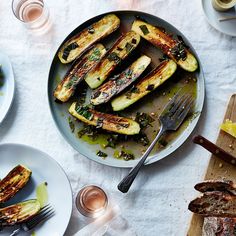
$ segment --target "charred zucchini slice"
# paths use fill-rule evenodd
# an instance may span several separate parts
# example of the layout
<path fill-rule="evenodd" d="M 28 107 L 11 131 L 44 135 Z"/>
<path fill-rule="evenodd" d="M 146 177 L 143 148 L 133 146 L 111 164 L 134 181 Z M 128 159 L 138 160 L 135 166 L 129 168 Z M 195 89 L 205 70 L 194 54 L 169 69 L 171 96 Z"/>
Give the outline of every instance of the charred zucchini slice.
<path fill-rule="evenodd" d="M 105 83 L 97 89 L 93 91 L 92 95 L 91 102 L 93 105 L 97 105 L 108 102 L 113 96 L 118 94 L 122 91 L 132 83 L 140 76 L 150 63 L 152 59 L 144 55 L 143 55 L 134 62 L 125 70 L 118 76 L 116 76 L 107 82 Z"/>
<path fill-rule="evenodd" d="M 132 26 L 132 30 L 139 34 L 148 41 L 151 42 L 154 46 L 158 47 L 167 55 L 172 59 L 182 68 L 187 71 L 191 72 L 195 71 L 198 67 L 198 63 L 197 60 L 192 53 L 188 50 L 186 48 L 183 44 L 183 43 L 174 39 L 160 29 L 152 25 L 140 20 L 135 20 Z"/>
<path fill-rule="evenodd" d="M 84 106 L 77 106 L 76 102 L 74 102 L 69 109 L 70 114 L 72 115 L 81 121 L 87 124 L 95 126 L 102 129 L 122 134 L 131 135 L 137 134 L 140 132 L 140 128 L 139 124 L 135 121 L 131 119 L 117 116 L 110 114 L 108 114 L 102 113 Z"/>
<path fill-rule="evenodd" d="M 85 78 L 85 80 L 89 86 L 93 89 L 94 89 L 100 86 L 107 78 L 111 73 L 120 63 L 123 60 L 136 48 L 140 41 L 140 36 L 136 33 L 132 31 L 131 31 L 120 37 L 117 41 L 96 66 L 89 71 Z"/>
<path fill-rule="evenodd" d="M 114 111 L 118 111 L 122 110 L 126 108 L 140 99 L 158 87 L 174 74 L 175 70 L 176 71 L 177 67 L 176 63 L 172 60 L 166 60 L 161 63 L 156 69 L 151 72 L 145 77 L 142 79 L 133 87 L 128 91 L 113 99 L 111 103 L 112 107 Z"/>
<path fill-rule="evenodd" d="M 78 57 L 93 44 L 102 39 L 113 32 L 118 28 L 120 24 L 120 20 L 116 15 L 112 14 L 108 14 L 101 19 L 90 26 L 71 39 L 66 42 L 58 52 L 58 56 L 61 62 L 64 63 L 69 63 Z"/>
<path fill-rule="evenodd" d="M 18 165 L 7 174 L 7 176 L 0 181 L 0 203 L 3 203 L 7 201 L 11 198 L 21 189 L 26 185 L 30 177 L 32 172 L 28 168 L 24 167 L 26 166 Z"/>
<path fill-rule="evenodd" d="M 62 81 L 59 83 L 54 92 L 54 97 L 63 102 L 67 102 L 70 98 L 74 93 L 78 85 L 81 81 L 83 81 L 84 77 L 92 67 L 96 65 L 100 59 L 104 56 L 106 50 L 102 44 L 97 44 L 84 55 L 83 57 L 76 60 L 71 67 L 67 72 Z"/>
<path fill-rule="evenodd" d="M 13 225 L 22 223 L 28 220 L 38 213 L 40 210 L 40 204 L 38 200 L 34 199 L 30 200 L 29 200 L 12 205 L 4 208 L 0 208 L 0 225 L 3 226 L 13 226 Z"/>

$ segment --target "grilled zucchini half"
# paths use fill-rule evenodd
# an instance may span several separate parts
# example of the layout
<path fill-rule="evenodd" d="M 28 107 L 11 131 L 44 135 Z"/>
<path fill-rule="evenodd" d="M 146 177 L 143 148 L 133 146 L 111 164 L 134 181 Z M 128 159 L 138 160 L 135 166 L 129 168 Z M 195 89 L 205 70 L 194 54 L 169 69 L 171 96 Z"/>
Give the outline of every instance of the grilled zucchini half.
<path fill-rule="evenodd" d="M 142 55 L 117 77 L 116 76 L 107 82 L 105 83 L 97 89 L 93 91 L 91 99 L 91 103 L 94 105 L 97 105 L 108 102 L 113 96 L 118 94 L 122 91 L 137 79 L 149 65 L 152 59 L 144 55 Z"/>
<path fill-rule="evenodd" d="M 160 29 L 152 25 L 140 20 L 135 20 L 132 25 L 132 30 L 139 34 L 148 41 L 152 43 L 154 46 L 158 47 L 167 55 L 172 59 L 182 68 L 187 71 L 191 72 L 195 71 L 198 67 L 198 63 L 196 58 L 194 56 L 183 44 L 183 43 L 174 39 Z"/>
<path fill-rule="evenodd" d="M 26 167 L 21 165 L 18 165 L 9 172 L 6 177 L 3 178 L 0 182 L 0 203 L 3 203 L 7 201 L 11 198 L 21 189 L 26 185 L 32 173 L 33 172 Z"/>
<path fill-rule="evenodd" d="M 136 48 L 140 41 L 140 37 L 139 34 L 138 34 L 133 31 L 129 31 L 124 35 L 120 37 L 112 47 L 100 61 L 96 66 L 89 71 L 85 78 L 85 80 L 89 86 L 93 89 L 94 89 L 100 86 L 109 75 L 113 72 L 117 65 L 119 65 L 122 60 L 123 60 Z"/>
<path fill-rule="evenodd" d="M 86 74 L 91 68 L 97 64 L 99 60 L 103 57 L 106 52 L 106 50 L 102 44 L 97 44 L 88 51 L 83 57 L 76 60 L 71 67 L 67 72 L 62 81 L 59 83 L 54 92 L 54 97 L 63 102 L 67 102 L 70 98 L 74 93 L 78 85 L 84 78 Z"/>
<path fill-rule="evenodd" d="M 65 64 L 71 62 L 78 57 L 93 44 L 102 39 L 113 32 L 120 27 L 120 20 L 116 15 L 112 14 L 109 14 L 105 16 L 102 19 L 97 22 L 96 22 L 85 29 L 77 35 L 66 42 L 58 52 L 58 56 L 61 62 Z"/>
<path fill-rule="evenodd" d="M 4 208 L 0 208 L 0 225 L 3 226 L 13 226 L 13 225 L 22 223 L 28 220 L 37 214 L 40 210 L 40 204 L 38 200 L 34 199 L 30 200 L 29 200 L 12 205 Z"/>
<path fill-rule="evenodd" d="M 111 103 L 112 107 L 114 111 L 118 111 L 122 110 L 126 108 L 140 99 L 158 87 L 174 74 L 177 68 L 177 64 L 172 60 L 167 60 L 162 62 L 159 66 L 142 79 L 133 87 L 128 91 L 113 99 Z"/>
<path fill-rule="evenodd" d="M 110 114 L 102 113 L 84 106 L 77 106 L 76 102 L 74 102 L 69 109 L 70 114 L 86 124 L 95 126 L 98 128 L 102 128 L 102 129 L 122 134 L 131 135 L 137 134 L 140 132 L 140 128 L 139 124 L 135 121 L 131 119 L 117 116 Z"/>

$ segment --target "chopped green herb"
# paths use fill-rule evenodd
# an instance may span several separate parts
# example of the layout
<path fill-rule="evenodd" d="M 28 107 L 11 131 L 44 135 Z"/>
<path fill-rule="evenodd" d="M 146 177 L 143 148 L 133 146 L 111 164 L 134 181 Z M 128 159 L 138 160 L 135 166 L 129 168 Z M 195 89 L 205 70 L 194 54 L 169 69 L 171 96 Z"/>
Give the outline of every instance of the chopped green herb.
<path fill-rule="evenodd" d="M 67 89 L 71 89 L 69 88 L 73 87 L 73 85 L 75 85 L 77 83 L 78 79 L 76 76 L 74 76 L 71 78 L 70 79 L 68 82 L 65 86 Z"/>
<path fill-rule="evenodd" d="M 108 147 L 115 148 L 119 140 L 119 135 L 118 134 L 114 134 L 112 135 L 107 139 L 108 143 L 106 147 Z"/>
<path fill-rule="evenodd" d="M 185 48 L 189 49 L 189 47 L 185 42 L 182 36 L 181 35 L 177 35 L 178 41 L 182 43 Z"/>
<path fill-rule="evenodd" d="M 142 31 L 144 35 L 146 35 L 150 32 L 149 31 L 146 25 L 140 25 L 139 27 Z"/>
<path fill-rule="evenodd" d="M 98 137 L 98 133 L 99 131 L 100 130 L 96 129 L 96 127 L 88 125 L 84 125 L 84 127 L 80 130 L 79 130 L 77 134 L 79 138 L 84 137 L 82 136 L 86 135 L 94 140 Z"/>
<path fill-rule="evenodd" d="M 91 61 L 98 61 L 100 59 L 101 55 L 101 51 L 97 48 L 95 48 L 92 53 L 88 59 Z"/>
<path fill-rule="evenodd" d="M 136 159 L 135 158 L 134 154 L 126 152 L 127 151 L 121 150 L 119 153 L 118 158 L 121 158 L 126 161 L 132 160 Z"/>
<path fill-rule="evenodd" d="M 140 92 L 139 88 L 137 88 L 137 87 L 133 85 L 129 91 L 125 94 L 127 99 L 131 99 L 132 94 L 135 93 L 136 93 L 136 94 Z"/>
<path fill-rule="evenodd" d="M 119 64 L 121 60 L 119 56 L 118 57 L 117 53 L 113 52 L 109 54 L 107 58 L 108 58 L 109 61 L 113 61 L 117 64 Z"/>
<path fill-rule="evenodd" d="M 89 107 L 85 106 L 80 106 L 79 104 L 76 108 L 76 112 L 81 115 L 88 120 L 92 120 L 93 118 L 93 114 L 89 111 Z"/>
<path fill-rule="evenodd" d="M 138 112 L 137 112 L 135 120 L 136 121 L 140 124 L 141 128 L 145 128 L 149 126 L 151 126 L 151 124 L 154 120 L 151 116 L 146 113 L 140 112 L 142 113 Z"/>
<path fill-rule="evenodd" d="M 133 71 L 129 68 L 124 72 L 126 77 L 126 78 L 130 78 L 132 74 Z"/>
<path fill-rule="evenodd" d="M 186 60 L 187 56 L 187 53 L 185 48 L 182 42 L 178 42 L 172 49 L 171 47 L 171 54 L 176 58 L 174 59 L 178 60 L 182 59 L 183 61 Z"/>
<path fill-rule="evenodd" d="M 154 84 L 149 84 L 147 87 L 147 89 L 148 91 L 152 91 L 154 88 Z"/>
<path fill-rule="evenodd" d="M 70 51 L 75 49 L 79 47 L 79 45 L 75 42 L 74 42 L 70 44 L 66 47 L 65 48 L 63 52 L 62 58 L 65 60 L 67 60 L 68 57 L 70 53 Z"/>
<path fill-rule="evenodd" d="M 95 154 L 100 157 L 105 158 L 108 156 L 105 152 L 103 152 L 100 150 Z"/>
<path fill-rule="evenodd" d="M 71 130 L 72 133 L 74 133 L 75 129 L 75 125 L 70 116 L 69 115 L 68 120 L 69 126 Z"/>
<path fill-rule="evenodd" d="M 125 46 L 126 50 L 127 54 L 128 53 L 133 49 L 133 45 L 131 45 L 131 44 L 127 42 Z"/>
<path fill-rule="evenodd" d="M 116 82 L 117 87 L 118 86 L 123 85 L 125 81 L 122 79 L 118 80 Z"/>
<path fill-rule="evenodd" d="M 95 31 L 92 25 L 88 27 L 88 32 L 91 34 L 93 34 Z"/>
<path fill-rule="evenodd" d="M 164 61 L 168 59 L 168 56 L 164 54 L 161 58 L 159 58 L 160 63 L 161 62 Z"/>
<path fill-rule="evenodd" d="M 141 145 L 146 146 L 150 144 L 150 141 L 147 136 L 142 130 L 139 134 L 135 135 L 134 135 L 133 139 L 134 137 L 134 141 L 136 141 L 138 143 L 143 144 Z"/>

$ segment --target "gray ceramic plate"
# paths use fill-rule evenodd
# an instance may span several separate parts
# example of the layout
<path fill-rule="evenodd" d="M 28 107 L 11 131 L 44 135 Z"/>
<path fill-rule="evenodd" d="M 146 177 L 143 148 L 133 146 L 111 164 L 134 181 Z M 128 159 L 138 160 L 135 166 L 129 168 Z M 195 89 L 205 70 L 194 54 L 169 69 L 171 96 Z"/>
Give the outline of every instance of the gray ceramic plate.
<path fill-rule="evenodd" d="M 236 7 L 233 8 L 225 12 L 219 12 L 214 9 L 211 2 L 213 1 L 209 0 L 202 0 L 202 7 L 205 15 L 208 21 L 214 28 L 223 33 L 232 36 L 236 36 L 236 26 L 235 28 L 236 23 L 236 19 L 228 21 L 220 22 L 219 19 L 222 18 L 230 16 L 236 16 Z"/>
<path fill-rule="evenodd" d="M 51 65 L 48 82 L 48 95 L 51 112 L 54 120 L 59 130 L 65 139 L 79 152 L 90 159 L 103 164 L 116 167 L 132 167 L 137 163 L 138 159 L 127 161 L 114 158 L 114 150 L 110 148 L 106 148 L 105 151 L 108 155 L 108 157 L 104 159 L 96 155 L 97 150 L 102 148 L 98 145 L 92 145 L 78 138 L 75 133 L 71 132 L 68 122 L 68 108 L 71 103 L 61 104 L 56 103 L 53 96 L 53 92 L 57 84 L 65 73 L 69 66 L 61 64 L 56 54 Z M 199 113 L 186 125 L 174 140 L 170 141 L 164 149 L 160 150 L 154 150 L 148 159 L 146 164 L 150 164 L 163 158 L 174 152 L 179 146 L 183 144 L 193 130 L 197 123 L 203 107 L 204 99 L 204 79 L 201 64 L 199 70 L 193 74 L 197 79 L 196 86 L 196 101 L 195 112 Z M 182 36 L 185 42 L 191 49 L 194 54 L 197 55 L 189 42 L 181 32 L 167 22 L 157 17 L 146 13 L 134 11 L 116 11 L 115 13 L 121 20 L 121 26 L 118 31 L 117 31 L 101 42 L 108 48 L 122 32 L 126 32 L 130 30 L 133 20 L 138 16 L 144 19 L 150 23 L 164 28 L 167 32 Z M 168 90 L 166 90 L 165 86 L 169 87 L 174 86 L 176 89 L 184 85 L 183 81 L 179 77 L 177 72 L 176 78 L 164 85 L 136 104 L 125 110 L 123 114 L 124 116 L 128 116 L 138 111 L 153 112 L 160 111 L 168 100 Z M 149 71 L 160 63 L 159 59 L 163 56 L 159 49 L 155 48 L 146 41 L 142 40 L 141 44 L 137 50 L 151 57 L 152 59 L 152 63 Z M 108 13 L 97 16 L 85 22 L 78 27 L 66 38 L 62 44 L 67 40 L 82 30 Z M 134 152 L 139 150 L 137 157 L 141 157 L 141 152 L 138 147 L 139 145 L 135 144 L 123 143 Z M 161 99 L 162 94 L 166 94 L 165 99 L 161 102 L 155 103 L 156 99 Z M 80 127 L 80 123 L 76 123 L 76 127 Z M 158 124 L 157 119 L 154 124 Z M 181 82 L 175 82 L 179 80 Z"/>

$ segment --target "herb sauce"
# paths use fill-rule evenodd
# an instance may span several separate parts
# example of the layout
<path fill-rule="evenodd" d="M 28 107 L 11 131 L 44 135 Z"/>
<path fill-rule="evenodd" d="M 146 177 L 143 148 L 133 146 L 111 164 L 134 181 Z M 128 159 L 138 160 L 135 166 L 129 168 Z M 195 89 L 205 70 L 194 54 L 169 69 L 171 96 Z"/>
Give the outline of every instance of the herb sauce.
<path fill-rule="evenodd" d="M 96 153 L 96 148 L 99 147 L 105 150 L 106 154 L 115 158 L 122 159 L 118 154 L 123 150 L 131 150 L 135 158 L 140 158 L 150 143 L 154 138 L 158 132 L 160 127 L 158 120 L 159 115 L 170 98 L 174 96 L 178 91 L 181 88 L 187 92 L 191 93 L 195 98 L 197 94 L 197 80 L 194 73 L 185 72 L 180 69 L 179 68 L 175 75 L 170 80 L 166 82 L 159 88 L 155 90 L 149 95 L 145 97 L 132 106 L 117 114 L 122 116 L 135 118 L 140 124 L 142 129 L 140 134 L 132 136 L 123 136 L 116 134 L 112 134 L 99 129 L 96 134 L 92 132 L 89 135 L 87 134 L 77 136 L 85 142 L 95 146 L 94 152 Z M 169 145 L 186 129 L 189 124 L 199 113 L 195 113 L 190 115 L 176 132 L 168 132 L 157 145 L 153 148 L 152 154 L 157 152 Z M 108 109 L 107 113 L 110 113 Z"/>

